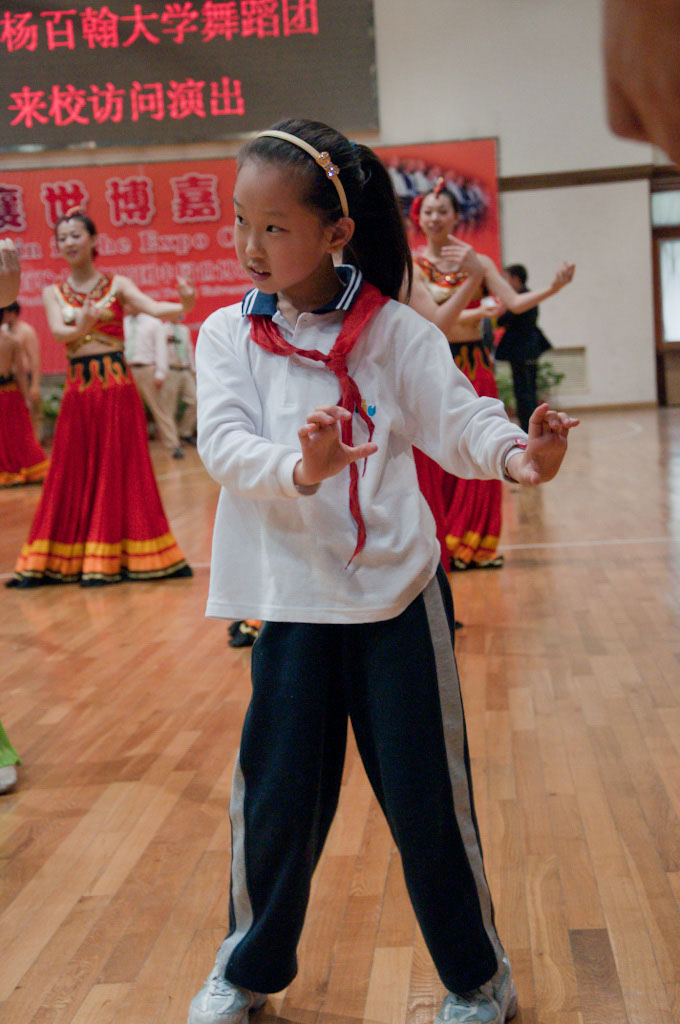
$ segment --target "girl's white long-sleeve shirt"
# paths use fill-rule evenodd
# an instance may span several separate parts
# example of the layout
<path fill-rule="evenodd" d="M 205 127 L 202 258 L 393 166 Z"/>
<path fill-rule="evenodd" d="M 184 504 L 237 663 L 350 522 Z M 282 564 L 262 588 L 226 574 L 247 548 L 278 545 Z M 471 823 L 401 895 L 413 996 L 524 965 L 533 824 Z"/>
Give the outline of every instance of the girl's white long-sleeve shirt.
<path fill-rule="evenodd" d="M 480 398 L 453 361 L 446 339 L 439 329 L 403 304 L 390 300 L 373 318 L 348 357 L 348 369 L 357 384 L 375 427 L 373 438 L 379 449 L 359 466 L 359 499 L 366 530 L 366 547 L 348 564 L 356 546 L 357 528 L 349 508 L 349 468 L 322 483 L 315 495 L 301 496 L 293 483 L 293 470 L 301 455 L 297 432 L 315 406 L 338 404 L 339 381 L 323 364 L 297 356 L 287 357 L 270 353 L 250 340 L 250 323 L 240 303 L 215 311 L 201 327 L 197 347 L 198 411 L 198 450 L 206 468 L 221 487 L 214 529 L 207 615 L 219 618 L 255 618 L 274 621 L 353 623 L 384 620 L 397 615 L 422 591 L 436 571 L 440 556 L 433 517 L 418 485 L 412 446 L 418 447 L 452 473 L 464 478 L 503 479 L 502 460 L 515 438 L 525 436 L 508 419 L 499 400 Z M 300 349 L 330 351 L 342 325 L 343 311 L 300 314 L 294 330 L 277 311 L 273 318 L 285 339 Z M 359 415 L 353 417 L 353 444 L 368 440 L 368 432 Z"/>

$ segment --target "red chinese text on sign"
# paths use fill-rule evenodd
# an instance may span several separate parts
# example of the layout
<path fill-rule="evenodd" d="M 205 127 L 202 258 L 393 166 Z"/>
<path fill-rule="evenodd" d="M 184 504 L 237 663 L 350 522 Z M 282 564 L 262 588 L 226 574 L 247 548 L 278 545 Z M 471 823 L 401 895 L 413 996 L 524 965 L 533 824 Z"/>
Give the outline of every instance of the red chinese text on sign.
<path fill-rule="evenodd" d="M 0 232 L 8 231 L 23 231 L 27 228 L 23 199 L 23 189 L 19 186 L 3 184 L 0 187 Z"/>
<path fill-rule="evenodd" d="M 71 180 L 64 182 L 54 182 L 40 184 L 40 197 L 45 210 L 46 221 L 50 228 L 54 228 L 61 217 L 75 207 L 85 207 L 89 199 L 89 195 L 83 183 L 76 180 Z"/>
<path fill-rule="evenodd" d="M 136 225 L 145 226 L 151 223 L 156 212 L 153 195 L 153 183 L 149 177 L 143 175 L 129 177 L 124 179 L 116 177 L 106 180 L 105 195 L 107 201 L 111 223 L 117 227 L 122 227 L 126 225 Z"/>
<path fill-rule="evenodd" d="M 183 223 L 209 222 L 218 220 L 221 215 L 220 204 L 218 194 L 218 175 L 189 173 L 181 177 L 170 179 L 173 194 L 172 209 L 173 221 L 178 224 Z"/>

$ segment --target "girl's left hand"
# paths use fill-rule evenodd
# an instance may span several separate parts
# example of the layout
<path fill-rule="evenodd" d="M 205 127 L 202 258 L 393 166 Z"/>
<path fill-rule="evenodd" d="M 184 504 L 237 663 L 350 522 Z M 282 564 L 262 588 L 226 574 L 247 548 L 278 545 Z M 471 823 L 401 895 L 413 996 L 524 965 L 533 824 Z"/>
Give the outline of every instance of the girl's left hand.
<path fill-rule="evenodd" d="M 536 408 L 529 421 L 529 440 L 525 451 L 518 451 L 509 458 L 506 467 L 509 475 L 522 485 L 533 486 L 549 481 L 555 477 L 560 467 L 567 449 L 567 438 L 570 429 L 581 422 L 565 413 L 552 410 L 545 403 Z"/>
<path fill-rule="evenodd" d="M 187 279 L 178 276 L 177 281 L 177 286 L 181 303 L 184 311 L 187 312 L 191 310 L 195 303 L 196 295 L 194 286 Z"/>

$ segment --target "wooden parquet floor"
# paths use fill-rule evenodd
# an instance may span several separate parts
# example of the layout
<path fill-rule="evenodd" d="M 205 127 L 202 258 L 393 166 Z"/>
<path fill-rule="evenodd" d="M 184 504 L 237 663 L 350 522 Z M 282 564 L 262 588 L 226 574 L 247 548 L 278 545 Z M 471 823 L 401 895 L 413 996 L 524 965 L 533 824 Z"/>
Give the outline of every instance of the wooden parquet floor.
<path fill-rule="evenodd" d="M 452 575 L 457 614 L 464 622 L 458 646 L 486 862 L 500 932 L 516 971 L 521 1024 L 673 1024 L 680 1019 L 680 409 L 589 413 L 573 436 L 570 457 L 557 481 L 540 491 L 505 490 L 503 569 Z M 226 624 L 204 619 L 215 488 L 192 451 L 180 465 L 158 450 L 153 456 L 171 526 L 196 570 L 194 579 L 84 591 L 76 587 L 0 592 L 0 717 L 24 759 L 16 792 L 0 797 L 0 1022 L 13 1024 L 185 1024 L 188 1003 L 209 969 L 227 922 L 228 802 L 233 762 L 248 695 L 249 651 L 228 648 Z M 254 1017 L 254 1024 L 431 1024 L 444 993 L 419 936 L 405 891 L 398 857 L 356 755 L 350 746 L 338 815 L 318 870 L 294 983 Z M 36 488 L 0 492 L 0 573 L 8 574 L 38 498 Z"/>

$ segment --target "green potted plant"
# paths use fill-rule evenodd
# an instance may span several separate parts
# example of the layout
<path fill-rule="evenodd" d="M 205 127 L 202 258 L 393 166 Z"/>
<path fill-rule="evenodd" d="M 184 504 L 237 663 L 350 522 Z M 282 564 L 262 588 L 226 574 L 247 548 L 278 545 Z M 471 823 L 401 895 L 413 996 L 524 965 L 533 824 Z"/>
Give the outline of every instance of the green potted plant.
<path fill-rule="evenodd" d="M 64 391 L 64 382 L 57 379 L 44 382 L 41 388 L 42 405 L 41 410 L 42 427 L 41 432 L 41 441 L 46 442 L 52 440 L 56 421 Z"/>
<path fill-rule="evenodd" d="M 553 390 L 558 387 L 561 382 L 564 378 L 564 373 L 556 369 L 554 365 L 548 360 L 539 359 L 537 367 L 537 391 L 540 399 L 544 401 L 549 401 Z"/>
<path fill-rule="evenodd" d="M 549 360 L 539 359 L 537 369 L 537 393 L 541 401 L 550 401 L 552 393 L 559 385 L 564 378 L 564 373 L 556 369 L 554 365 Z M 499 396 L 505 407 L 509 416 L 515 413 L 515 401 L 511 375 L 496 363 L 494 370 Z"/>

